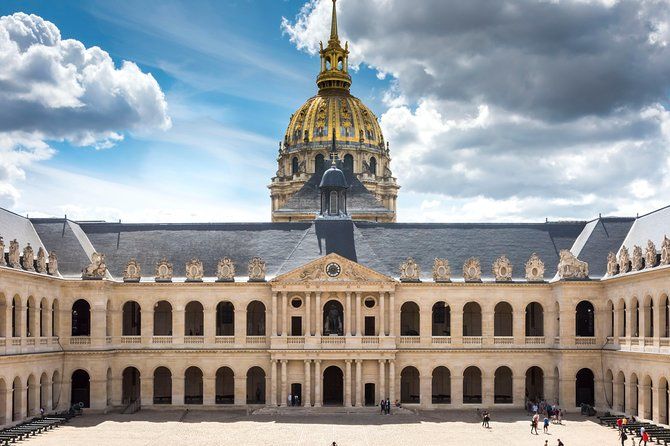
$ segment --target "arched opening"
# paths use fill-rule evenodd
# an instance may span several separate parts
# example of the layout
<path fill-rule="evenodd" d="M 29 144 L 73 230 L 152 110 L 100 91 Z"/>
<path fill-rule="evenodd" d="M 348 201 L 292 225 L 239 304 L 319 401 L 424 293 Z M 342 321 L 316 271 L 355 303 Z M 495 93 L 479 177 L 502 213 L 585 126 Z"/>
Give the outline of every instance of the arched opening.
<path fill-rule="evenodd" d="M 112 404 L 112 399 L 113 393 L 112 384 L 113 380 L 111 367 L 108 367 L 106 374 L 106 406 L 111 406 Z"/>
<path fill-rule="evenodd" d="M 628 408 L 627 406 L 627 412 L 633 415 L 638 415 L 639 390 L 638 383 L 639 385 L 637 374 L 633 373 L 630 380 L 630 396 L 628 400 L 630 403 Z"/>
<path fill-rule="evenodd" d="M 401 372 L 401 402 L 403 403 L 420 404 L 420 375 L 418 370 L 412 366 L 407 366 Z"/>
<path fill-rule="evenodd" d="M 153 404 L 172 404 L 172 375 L 170 370 L 167 367 L 161 366 L 156 368 L 154 372 L 153 393 Z"/>
<path fill-rule="evenodd" d="M 141 336 L 141 314 L 140 305 L 134 301 L 129 301 L 124 303 L 122 310 L 122 336 Z"/>
<path fill-rule="evenodd" d="M 140 398 L 140 390 L 141 386 L 140 381 L 140 372 L 134 367 L 126 367 L 122 374 L 122 404 L 132 404 Z"/>
<path fill-rule="evenodd" d="M 49 384 L 49 379 L 46 373 L 42 373 L 40 378 L 39 393 L 39 407 L 49 411 L 49 407 L 48 400 L 50 387 Z"/>
<path fill-rule="evenodd" d="M 525 395 L 528 400 L 538 402 L 544 400 L 544 374 L 542 369 L 536 366 L 532 366 L 526 371 L 525 380 Z"/>
<path fill-rule="evenodd" d="M 217 303 L 216 312 L 216 336 L 234 336 L 234 306 L 231 302 L 225 301 Z"/>
<path fill-rule="evenodd" d="M 298 159 L 297 157 L 293 157 L 291 163 L 292 168 L 291 169 L 292 175 L 297 175 L 299 172 L 299 164 Z"/>
<path fill-rule="evenodd" d="M 654 337 L 654 309 L 653 300 L 651 296 L 646 296 L 644 300 L 644 304 L 643 309 L 645 318 L 644 319 L 644 329 L 643 333 L 644 337 Z"/>
<path fill-rule="evenodd" d="M 482 325 L 481 308 L 477 302 L 468 302 L 463 308 L 463 336 L 482 336 Z"/>
<path fill-rule="evenodd" d="M 266 318 L 266 312 L 265 305 L 259 301 L 252 301 L 247 307 L 247 335 L 252 336 L 266 336 L 266 326 L 265 322 Z"/>
<path fill-rule="evenodd" d="M 7 332 L 6 321 L 7 308 L 7 304 L 6 299 L 4 294 L 0 293 L 0 315 L 3 315 L 0 318 L 0 338 L 10 337 Z M 4 408 L 0 407 L 0 411 L 4 410 Z M 2 421 L 1 416 L 0 421 Z"/>
<path fill-rule="evenodd" d="M 661 377 L 659 383 L 659 412 L 660 418 L 658 421 L 662 424 L 668 424 L 670 419 L 670 407 L 668 395 L 669 388 L 668 381 L 665 377 Z"/>
<path fill-rule="evenodd" d="M 627 333 L 626 327 L 627 329 L 626 311 L 626 304 L 624 299 L 620 299 L 617 305 L 618 315 L 617 314 L 618 322 L 618 331 L 614 336 L 621 337 L 626 337 Z"/>
<path fill-rule="evenodd" d="M 38 333 L 41 338 L 49 335 L 46 332 L 48 321 L 48 309 L 49 307 L 46 298 L 43 298 L 40 303 L 39 316 L 39 328 Z"/>
<path fill-rule="evenodd" d="M 666 338 L 670 337 L 670 299 L 665 295 L 661 295 L 661 305 L 659 314 L 660 318 L 661 337 L 665 337 Z"/>
<path fill-rule="evenodd" d="M 51 386 L 52 405 L 51 409 L 54 410 L 57 408 L 60 401 L 60 397 L 61 381 L 60 373 L 56 370 L 52 375 Z"/>
<path fill-rule="evenodd" d="M 58 336 L 59 330 L 59 306 L 58 301 L 54 298 L 51 309 L 51 336 L 55 337 Z"/>
<path fill-rule="evenodd" d="M 172 305 L 167 301 L 163 300 L 158 302 L 154 305 L 153 326 L 154 336 L 172 336 Z"/>
<path fill-rule="evenodd" d="M 648 375 L 643 378 L 642 385 L 642 409 L 641 414 L 642 418 L 646 419 L 651 420 L 653 416 L 653 383 L 650 377 Z"/>
<path fill-rule="evenodd" d="M 19 296 L 16 294 L 12 300 L 12 315 L 11 313 L 12 321 L 12 337 L 19 338 L 21 337 L 21 301 Z"/>
<path fill-rule="evenodd" d="M 228 367 L 221 367 L 216 371 L 215 394 L 215 404 L 234 404 L 234 372 Z"/>
<path fill-rule="evenodd" d="M 190 301 L 185 308 L 185 336 L 204 336 L 203 311 L 203 307 L 201 303 L 197 301 Z"/>
<path fill-rule="evenodd" d="M 352 155 L 347 153 L 344 157 L 344 161 L 343 168 L 344 172 L 351 174 L 353 174 L 354 170 L 354 159 Z"/>
<path fill-rule="evenodd" d="M 413 302 L 405 302 L 401 307 L 401 336 L 419 336 L 420 332 L 420 313 L 418 305 Z"/>
<path fill-rule="evenodd" d="M 371 156 L 369 166 L 370 164 L 370 173 L 374 175 L 378 174 L 377 173 L 377 162 L 375 157 L 372 157 Z"/>
<path fill-rule="evenodd" d="M 72 307 L 71 316 L 71 336 L 90 336 L 90 305 L 85 299 L 80 299 L 75 301 Z"/>
<path fill-rule="evenodd" d="M 36 311 L 35 302 L 33 296 L 29 296 L 26 306 L 26 314 L 25 312 L 26 320 L 26 337 L 33 337 L 35 334 L 35 319 L 36 321 L 35 312 Z"/>
<path fill-rule="evenodd" d="M 615 312 L 613 303 L 610 301 L 607 302 L 607 307 L 609 315 L 610 315 L 607 333 L 608 338 L 609 337 L 613 337 L 614 335 L 615 317 Z"/>
<path fill-rule="evenodd" d="M 553 398 L 557 405 L 560 405 L 560 372 L 557 366 L 554 369 L 553 387 L 554 391 Z"/>
<path fill-rule="evenodd" d="M 439 366 L 434 369 L 432 375 L 432 404 L 451 404 L 451 378 L 450 371 L 447 367 Z"/>
<path fill-rule="evenodd" d="M 576 328 L 576 337 L 592 337 L 595 335 L 594 312 L 594 307 L 589 301 L 580 301 L 576 308 L 576 316 L 575 320 Z"/>
<path fill-rule="evenodd" d="M 247 404 L 265 404 L 266 400 L 266 390 L 265 386 L 266 384 L 265 371 L 261 368 L 257 366 L 254 366 L 247 371 Z"/>
<path fill-rule="evenodd" d="M 90 407 L 90 378 L 88 373 L 84 370 L 78 369 L 73 372 L 71 378 L 71 405 L 80 404 L 85 408 Z"/>
<path fill-rule="evenodd" d="M 184 400 L 184 404 L 203 404 L 203 373 L 198 367 L 192 366 L 185 370 Z"/>
<path fill-rule="evenodd" d="M 321 174 L 325 171 L 325 167 L 324 156 L 323 154 L 317 154 L 315 158 L 315 172 L 319 174 Z"/>
<path fill-rule="evenodd" d="M 37 407 L 38 397 L 36 380 L 34 375 L 30 374 L 27 381 L 26 398 L 27 416 L 35 415 L 37 411 Z"/>
<path fill-rule="evenodd" d="M 12 421 L 20 421 L 23 417 L 23 400 L 22 395 L 23 389 L 20 377 L 15 377 L 12 387 Z"/>
<path fill-rule="evenodd" d="M 632 331 L 631 336 L 634 337 L 640 337 L 640 312 L 639 303 L 637 299 L 633 297 L 632 305 L 631 303 L 632 319 L 631 327 Z"/>
<path fill-rule="evenodd" d="M 614 408 L 614 378 L 613 373 L 609 368 L 605 374 L 604 386 L 606 403 L 609 408 L 612 409 Z"/>
<path fill-rule="evenodd" d="M 554 302 L 554 316 L 555 320 L 554 329 L 554 337 L 560 337 L 560 306 L 558 302 L 556 302 L 558 301 Z"/>
<path fill-rule="evenodd" d="M 463 404 L 481 404 L 482 400 L 482 377 L 481 370 L 475 366 L 470 366 L 463 371 Z"/>
<path fill-rule="evenodd" d="M 106 303 L 105 316 L 105 335 L 109 337 L 113 335 L 113 321 L 112 317 L 113 315 L 113 311 L 112 307 L 111 300 L 108 299 Z"/>
<path fill-rule="evenodd" d="M 450 327 L 450 307 L 443 302 L 438 302 L 433 305 L 432 310 L 432 336 L 451 336 Z"/>
<path fill-rule="evenodd" d="M 323 377 L 323 401 L 324 405 L 343 405 L 343 392 L 344 394 L 343 375 L 342 370 L 336 366 L 330 366 L 324 370 Z"/>
<path fill-rule="evenodd" d="M 525 336 L 533 337 L 534 336 L 544 336 L 544 314 L 542 305 L 536 302 L 531 302 L 526 306 L 525 313 Z"/>
<path fill-rule="evenodd" d="M 494 336 L 504 336 L 508 337 L 513 336 L 513 311 L 511 305 L 506 302 L 499 302 L 494 309 Z"/>
<path fill-rule="evenodd" d="M 594 377 L 593 373 L 589 368 L 584 368 L 579 370 L 576 376 L 576 406 L 578 407 L 584 404 L 595 406 Z"/>
<path fill-rule="evenodd" d="M 622 412 L 626 412 L 626 381 L 624 373 L 621 371 L 617 374 L 616 383 L 616 390 L 615 395 L 618 395 L 618 398 L 615 398 L 614 405 L 615 410 Z"/>
<path fill-rule="evenodd" d="M 7 394 L 7 385 L 4 379 L 0 378 L 0 425 L 7 424 L 9 422 L 6 411 L 7 407 L 7 400 L 6 402 Z M 4 314 L 6 313 L 1 313 Z"/>
<path fill-rule="evenodd" d="M 325 336 L 334 335 L 343 336 L 344 333 L 343 328 L 343 308 L 341 303 L 336 300 L 330 300 L 323 306 L 323 332 Z"/>
<path fill-rule="evenodd" d="M 336 191 L 331 191 L 329 195 L 329 215 L 337 215 L 339 210 L 338 205 L 338 192 Z"/>
<path fill-rule="evenodd" d="M 502 366 L 495 370 L 494 379 L 494 404 L 509 404 L 513 403 L 513 377 L 511 369 L 505 366 Z"/>

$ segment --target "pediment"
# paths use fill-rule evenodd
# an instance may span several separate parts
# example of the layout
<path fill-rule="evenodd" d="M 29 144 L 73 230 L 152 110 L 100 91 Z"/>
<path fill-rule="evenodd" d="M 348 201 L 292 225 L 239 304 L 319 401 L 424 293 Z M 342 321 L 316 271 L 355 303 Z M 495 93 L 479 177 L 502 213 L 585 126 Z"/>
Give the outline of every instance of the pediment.
<path fill-rule="evenodd" d="M 394 279 L 367 267 L 361 265 L 337 254 L 331 253 L 293 270 L 275 277 L 271 282 L 280 283 L 313 282 L 322 283 L 345 282 L 384 282 L 395 283 Z"/>

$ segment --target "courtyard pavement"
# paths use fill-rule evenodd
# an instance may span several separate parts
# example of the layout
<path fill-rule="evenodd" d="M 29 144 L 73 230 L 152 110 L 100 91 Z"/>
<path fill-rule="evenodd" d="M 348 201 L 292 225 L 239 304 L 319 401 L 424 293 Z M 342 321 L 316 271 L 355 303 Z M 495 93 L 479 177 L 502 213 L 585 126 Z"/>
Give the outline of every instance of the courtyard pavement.
<path fill-rule="evenodd" d="M 530 435 L 530 418 L 525 413 L 517 411 L 492 411 L 491 429 L 484 429 L 477 420 L 476 412 L 472 411 L 425 411 L 418 414 L 388 415 L 368 414 L 268 415 L 251 415 L 238 411 L 159 411 L 142 411 L 132 415 L 111 414 L 103 415 L 84 415 L 61 427 L 23 442 L 26 446 L 53 445 L 94 445 L 98 446 L 183 445 L 193 446 L 208 445 L 260 446 L 273 445 L 307 445 L 330 446 L 334 440 L 338 446 L 364 445 L 368 446 L 447 445 L 478 446 L 543 446 L 547 439 L 550 446 L 555 446 L 559 437 L 566 446 L 580 446 L 590 444 L 601 446 L 618 445 L 616 431 L 599 425 L 594 417 L 588 418 L 575 414 L 568 416 L 563 425 L 550 425 L 549 434 Z"/>

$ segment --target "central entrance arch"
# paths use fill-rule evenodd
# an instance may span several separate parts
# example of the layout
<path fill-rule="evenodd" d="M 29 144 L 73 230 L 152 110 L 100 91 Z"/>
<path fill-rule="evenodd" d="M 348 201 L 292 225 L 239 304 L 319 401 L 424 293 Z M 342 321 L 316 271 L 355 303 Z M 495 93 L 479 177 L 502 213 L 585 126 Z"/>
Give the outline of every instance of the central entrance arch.
<path fill-rule="evenodd" d="M 330 366 L 325 369 L 323 375 L 323 401 L 324 405 L 343 405 L 343 395 L 344 391 L 343 378 L 343 372 L 338 366 Z"/>

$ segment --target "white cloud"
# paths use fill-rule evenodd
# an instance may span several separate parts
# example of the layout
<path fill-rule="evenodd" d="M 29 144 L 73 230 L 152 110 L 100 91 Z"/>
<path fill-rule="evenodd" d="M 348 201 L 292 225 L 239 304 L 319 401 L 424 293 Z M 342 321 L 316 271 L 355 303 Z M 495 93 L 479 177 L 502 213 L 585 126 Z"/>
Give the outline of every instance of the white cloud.
<path fill-rule="evenodd" d="M 20 196 L 14 182 L 25 178 L 25 169 L 34 163 L 50 158 L 55 151 L 48 145 L 49 141 L 66 141 L 75 145 L 107 149 L 122 140 L 126 131 L 141 132 L 154 128 L 167 129 L 171 124 L 164 95 L 153 76 L 142 72 L 134 63 L 125 61 L 117 68 L 108 53 L 98 47 L 86 48 L 81 42 L 71 39 L 61 39 L 60 31 L 54 24 L 34 15 L 16 13 L 0 17 L 0 156 L 3 161 L 0 167 L 0 205 L 9 206 Z"/>

